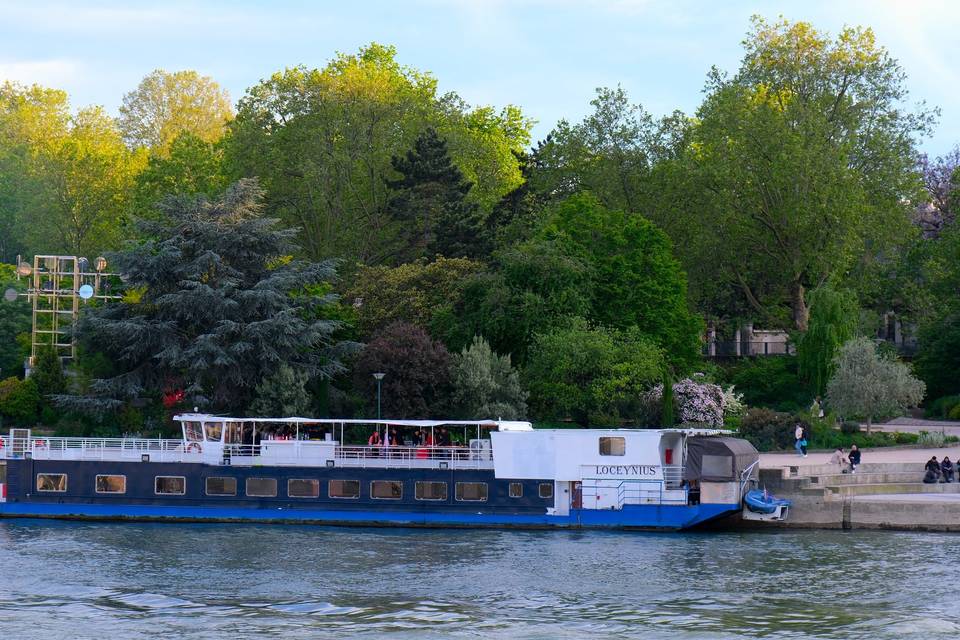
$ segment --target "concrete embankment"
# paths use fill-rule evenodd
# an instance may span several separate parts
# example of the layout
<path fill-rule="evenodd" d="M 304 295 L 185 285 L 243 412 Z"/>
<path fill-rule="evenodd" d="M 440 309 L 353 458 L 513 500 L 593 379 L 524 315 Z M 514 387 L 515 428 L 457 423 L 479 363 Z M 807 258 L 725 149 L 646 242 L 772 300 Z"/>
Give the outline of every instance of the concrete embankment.
<path fill-rule="evenodd" d="M 760 485 L 778 496 L 790 499 L 794 503 L 787 520 L 780 522 L 741 522 L 746 527 L 921 530 L 926 531 L 960 531 L 960 483 L 923 484 L 924 462 L 877 462 L 860 465 L 856 474 L 844 473 L 838 465 L 803 464 L 804 460 L 791 465 L 762 468 L 760 472 Z"/>

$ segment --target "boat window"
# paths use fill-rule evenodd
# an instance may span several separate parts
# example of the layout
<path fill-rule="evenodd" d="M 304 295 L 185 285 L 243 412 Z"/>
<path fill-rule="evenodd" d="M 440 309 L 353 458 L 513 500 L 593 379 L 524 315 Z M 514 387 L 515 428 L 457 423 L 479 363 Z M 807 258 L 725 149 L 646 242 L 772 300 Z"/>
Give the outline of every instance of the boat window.
<path fill-rule="evenodd" d="M 519 498 L 523 497 L 523 487 L 522 483 L 518 482 L 511 482 L 509 485 L 509 498 Z"/>
<path fill-rule="evenodd" d="M 183 423 L 184 427 L 184 436 L 187 441 L 203 441 L 201 423 L 188 421 Z"/>
<path fill-rule="evenodd" d="M 126 476 L 122 475 L 97 475 L 95 479 L 95 489 L 96 493 L 117 493 L 121 494 L 126 492 Z"/>
<path fill-rule="evenodd" d="M 456 485 L 456 500 L 461 501 L 486 501 L 488 493 L 487 483 L 475 482 L 458 482 Z"/>
<path fill-rule="evenodd" d="M 237 482 L 236 478 L 230 477 L 207 477 L 205 487 L 206 495 L 212 496 L 216 495 L 221 496 L 235 496 L 237 493 Z"/>
<path fill-rule="evenodd" d="M 332 498 L 358 498 L 360 491 L 360 482 L 357 480 L 330 480 L 328 484 L 328 496 Z"/>
<path fill-rule="evenodd" d="M 446 482 L 436 482 L 418 481 L 415 485 L 415 498 L 418 500 L 436 500 L 440 501 L 447 500 L 447 494 L 448 490 Z"/>
<path fill-rule="evenodd" d="M 605 456 L 625 456 L 625 437 L 599 437 L 599 454 Z"/>
<path fill-rule="evenodd" d="M 539 484 L 539 497 L 543 499 L 549 499 L 553 498 L 553 483 L 545 482 Z"/>
<path fill-rule="evenodd" d="M 41 473 L 37 475 L 37 492 L 65 492 L 67 488 L 67 474 L 51 474 Z"/>
<path fill-rule="evenodd" d="M 275 497 L 277 494 L 277 481 L 273 478 L 247 478 L 246 483 L 246 495 L 252 497 Z"/>
<path fill-rule="evenodd" d="M 155 494 L 164 494 L 181 495 L 185 494 L 185 477 L 181 476 L 155 476 Z"/>
<path fill-rule="evenodd" d="M 401 481 L 372 481 L 370 484 L 370 494 L 371 498 L 380 499 L 402 499 L 403 485 Z"/>
<path fill-rule="evenodd" d="M 209 422 L 204 424 L 206 435 L 206 440 L 209 442 L 219 442 L 221 439 L 223 424 L 219 422 Z"/>
<path fill-rule="evenodd" d="M 287 493 L 288 497 L 292 497 L 315 498 L 319 497 L 319 480 L 315 479 L 289 479 L 288 484 Z"/>

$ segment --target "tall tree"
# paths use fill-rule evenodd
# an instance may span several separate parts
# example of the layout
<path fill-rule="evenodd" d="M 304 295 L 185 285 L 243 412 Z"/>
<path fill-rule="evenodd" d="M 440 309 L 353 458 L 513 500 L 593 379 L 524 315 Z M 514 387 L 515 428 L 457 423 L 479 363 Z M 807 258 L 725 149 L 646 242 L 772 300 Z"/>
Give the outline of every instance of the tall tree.
<path fill-rule="evenodd" d="M 138 226 L 145 240 L 111 256 L 111 262 L 127 277 L 128 301 L 88 310 L 78 322 L 78 337 L 89 352 L 100 351 L 113 361 L 119 374 L 93 383 L 94 398 L 61 398 L 64 403 L 99 409 L 116 407 L 128 398 L 157 396 L 161 390 L 183 390 L 187 402 L 213 411 L 244 412 L 255 388 L 287 366 L 310 377 L 328 378 L 342 369 L 338 357 L 344 347 L 332 338 L 338 323 L 322 319 L 320 312 L 333 299 L 309 295 L 307 289 L 334 277 L 333 264 L 288 260 L 298 249 L 292 242 L 294 231 L 279 227 L 277 220 L 262 216 L 262 195 L 255 182 L 243 181 L 230 187 L 220 200 L 179 197 L 166 200 L 159 221 L 139 220 Z"/>
<path fill-rule="evenodd" d="M 268 195 L 268 211 L 301 229 L 301 242 L 307 254 L 315 258 L 340 257 L 372 264 L 385 262 L 395 246 L 396 227 L 385 208 L 389 197 L 385 179 L 393 176 L 391 158 L 405 153 L 429 125 L 448 141 L 450 154 L 467 181 L 475 184 L 468 197 L 485 211 L 521 181 L 514 152 L 528 145 L 531 122 L 514 106 L 495 111 L 487 107 L 470 108 L 454 94 L 438 95 L 436 78 L 398 63 L 395 49 L 373 43 L 353 55 L 339 55 L 323 69 L 292 68 L 276 74 L 250 89 L 240 102 L 226 149 L 232 171 L 239 176 L 259 176 Z"/>
<path fill-rule="evenodd" d="M 0 379 L 11 376 L 18 376 L 22 373 L 24 360 L 27 354 L 17 337 L 29 333 L 31 328 L 31 308 L 25 297 L 19 297 L 13 302 L 0 298 Z M 0 263 L 0 296 L 9 288 L 13 288 L 21 294 L 26 290 L 26 282 L 16 280 L 13 266 Z"/>
<path fill-rule="evenodd" d="M 732 79 L 715 69 L 710 75 L 696 126 L 692 129 L 680 171 L 690 177 L 682 185 L 687 195 L 669 198 L 657 218 L 677 238 L 695 235 L 700 255 L 690 259 L 714 265 L 712 275 L 739 289 L 758 317 L 781 322 L 787 309 L 790 321 L 797 329 L 807 329 L 808 315 L 806 292 L 832 276 L 844 277 L 859 259 L 870 259 L 909 234 L 909 202 L 917 201 L 921 186 L 914 162 L 916 137 L 929 131 L 934 114 L 921 109 L 913 113 L 903 107 L 907 94 L 905 74 L 868 29 L 846 28 L 833 40 L 807 23 L 774 22 L 755 17 L 739 72 Z"/>
<path fill-rule="evenodd" d="M 162 155 L 166 155 L 175 139 L 183 132 L 187 132 L 206 142 L 215 142 L 222 137 L 227 123 L 233 116 L 232 107 L 228 93 L 211 78 L 190 70 L 179 71 L 171 73 L 158 69 L 145 76 L 136 89 L 126 94 L 121 107 L 119 123 L 125 141 L 132 147 L 145 147 Z"/>
<path fill-rule="evenodd" d="M 475 337 L 471 345 L 453 356 L 452 377 L 453 392 L 452 399 L 454 413 L 464 419 L 481 419 L 488 418 L 510 420 L 524 419 L 527 409 L 526 401 L 528 394 L 522 389 L 518 372 L 512 367 L 509 355 L 502 356 L 492 351 L 488 343 L 480 337 Z"/>
<path fill-rule="evenodd" d="M 402 244 L 398 257 L 402 262 L 430 253 L 453 258 L 464 257 L 478 257 L 487 253 L 483 230 L 483 221 L 477 205 L 466 200 L 473 185 L 465 179 L 450 157 L 445 140 L 431 127 L 417 138 L 412 149 L 402 157 L 394 156 L 391 162 L 395 171 L 402 175 L 399 179 L 386 181 L 392 192 L 386 211 L 400 224 Z"/>

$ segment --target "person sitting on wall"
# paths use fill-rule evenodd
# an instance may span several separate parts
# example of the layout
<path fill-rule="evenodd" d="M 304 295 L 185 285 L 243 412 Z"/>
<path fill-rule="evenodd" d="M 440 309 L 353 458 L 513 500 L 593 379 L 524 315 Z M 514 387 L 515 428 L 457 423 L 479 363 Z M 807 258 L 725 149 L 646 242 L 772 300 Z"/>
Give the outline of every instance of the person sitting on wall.
<path fill-rule="evenodd" d="M 856 473 L 856 468 L 860 465 L 861 461 L 861 452 L 855 443 L 851 447 L 850 452 L 848 456 L 848 460 L 850 464 L 850 471 L 852 474 Z"/>
<path fill-rule="evenodd" d="M 947 455 L 942 459 L 941 466 L 942 481 L 946 483 L 953 482 L 955 469 L 953 464 Z"/>
<path fill-rule="evenodd" d="M 842 447 L 838 447 L 835 451 L 830 459 L 830 464 L 834 464 L 838 466 L 838 467 L 842 467 L 846 456 Z"/>
<path fill-rule="evenodd" d="M 932 456 L 930 460 L 926 463 L 925 467 L 925 471 L 932 475 L 933 479 L 932 482 L 937 482 L 941 475 L 941 466 L 936 456 Z M 925 475 L 924 482 L 928 481 L 927 480 Z"/>

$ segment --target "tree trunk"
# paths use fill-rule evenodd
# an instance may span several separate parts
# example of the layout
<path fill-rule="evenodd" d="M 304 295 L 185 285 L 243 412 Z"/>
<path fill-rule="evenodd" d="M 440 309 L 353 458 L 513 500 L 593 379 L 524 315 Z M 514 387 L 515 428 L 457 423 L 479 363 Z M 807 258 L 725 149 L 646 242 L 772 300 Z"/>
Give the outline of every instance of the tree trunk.
<path fill-rule="evenodd" d="M 872 416 L 868 414 L 867 419 L 867 435 L 871 435 L 872 420 Z"/>
<path fill-rule="evenodd" d="M 809 311 L 805 301 L 805 290 L 803 285 L 798 281 L 794 281 L 791 286 L 791 308 L 796 330 L 806 331 L 808 327 Z"/>

